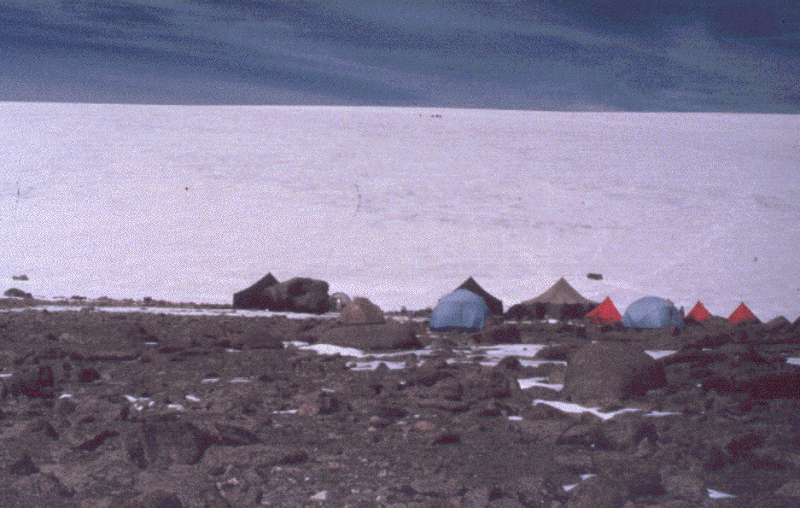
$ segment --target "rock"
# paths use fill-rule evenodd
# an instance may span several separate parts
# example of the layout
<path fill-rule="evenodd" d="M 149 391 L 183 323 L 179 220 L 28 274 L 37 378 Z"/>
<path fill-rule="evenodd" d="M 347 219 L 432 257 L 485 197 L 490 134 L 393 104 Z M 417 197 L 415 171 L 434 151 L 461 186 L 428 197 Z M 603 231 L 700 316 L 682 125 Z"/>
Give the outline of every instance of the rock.
<path fill-rule="evenodd" d="M 19 289 L 20 288 L 10 288 L 4 292 L 4 295 L 8 297 L 29 299 L 32 298 L 32 294 Z"/>
<path fill-rule="evenodd" d="M 469 491 L 462 496 L 461 503 L 461 508 L 483 508 L 489 505 L 492 493 L 488 487 L 480 487 L 482 488 L 473 489 Z"/>
<path fill-rule="evenodd" d="M 279 283 L 277 279 L 269 272 L 267 275 L 248 288 L 234 294 L 233 297 L 233 307 L 239 309 L 267 309 L 269 304 L 263 293 L 266 289 Z"/>
<path fill-rule="evenodd" d="M 662 486 L 664 490 L 669 496 L 682 499 L 699 504 L 708 497 L 708 491 L 705 482 L 700 478 L 690 473 L 680 471 L 673 467 L 666 467 L 660 473 Z"/>
<path fill-rule="evenodd" d="M 13 374 L 10 380 L 10 393 L 14 398 L 23 395 L 33 398 L 52 399 L 55 393 L 55 382 L 52 368 L 48 365 L 43 365 L 36 368 L 27 368 Z"/>
<path fill-rule="evenodd" d="M 514 499 L 506 498 L 505 497 L 492 500 L 486 506 L 486 508 L 526 508 L 526 505 L 523 505 L 521 502 Z"/>
<path fill-rule="evenodd" d="M 570 450 L 554 454 L 554 460 L 557 465 L 575 474 L 586 474 L 593 470 L 593 461 L 592 454 L 590 451 L 583 449 L 568 449 Z"/>
<path fill-rule="evenodd" d="M 274 311 L 282 311 L 320 314 L 328 311 L 330 299 L 328 292 L 329 286 L 327 282 L 309 278 L 297 277 L 281 283 L 276 280 L 270 273 L 250 287 L 233 295 L 233 308 L 248 309 L 262 309 Z"/>
<path fill-rule="evenodd" d="M 142 469 L 153 467 L 167 467 L 171 464 L 194 464 L 200 461 L 205 451 L 213 442 L 211 438 L 199 431 L 197 427 L 189 422 L 176 420 L 157 421 L 145 421 L 132 433 L 127 436 L 126 447 L 129 459 Z"/>
<path fill-rule="evenodd" d="M 318 338 L 317 342 L 372 351 L 422 348 L 422 342 L 418 339 L 413 323 L 400 323 L 393 320 L 384 324 L 350 325 L 331 328 L 323 332 Z"/>
<path fill-rule="evenodd" d="M 725 446 L 725 450 L 731 454 L 734 458 L 741 458 L 750 453 L 750 451 L 763 445 L 765 440 L 763 436 L 754 432 L 748 432 L 748 433 L 731 439 Z"/>
<path fill-rule="evenodd" d="M 262 324 L 252 324 L 246 328 L 244 332 L 240 338 L 232 341 L 231 346 L 236 349 L 246 349 L 250 350 L 257 349 L 283 349 L 282 337 L 275 333 L 272 327 L 266 326 Z"/>
<path fill-rule="evenodd" d="M 621 508 L 627 499 L 627 493 L 623 485 L 615 480 L 605 476 L 594 476 L 584 480 L 570 491 L 566 508 Z"/>
<path fill-rule="evenodd" d="M 431 438 L 431 444 L 438 445 L 444 445 L 457 444 L 461 443 L 461 437 L 459 433 L 448 431 L 443 431 L 438 433 Z"/>
<path fill-rule="evenodd" d="M 463 377 L 460 383 L 463 389 L 461 398 L 466 401 L 475 401 L 494 398 L 503 398 L 508 397 L 514 393 L 520 391 L 519 385 L 515 378 L 511 377 L 502 369 L 493 368 L 488 370 L 482 368 Z"/>
<path fill-rule="evenodd" d="M 91 383 L 101 378 L 100 373 L 96 369 L 89 367 L 84 367 L 79 370 L 77 374 L 77 379 L 79 383 Z"/>
<path fill-rule="evenodd" d="M 368 299 L 363 297 L 357 297 L 340 310 L 339 321 L 344 324 L 355 325 L 362 324 L 380 324 L 385 323 L 386 319 L 383 311 L 375 304 Z"/>
<path fill-rule="evenodd" d="M 26 503 L 21 506 L 34 507 L 55 506 L 64 507 L 75 506 L 70 500 L 75 494 L 74 490 L 65 487 L 59 479 L 54 475 L 50 473 L 36 473 L 27 475 L 21 477 L 13 483 L 13 488 L 18 491 L 20 499 L 24 499 Z"/>
<path fill-rule="evenodd" d="M 12 275 L 12 280 L 19 281 L 28 281 L 29 279 L 27 275 L 26 274 L 23 274 L 19 275 Z"/>
<path fill-rule="evenodd" d="M 34 474 L 40 471 L 38 467 L 33 462 L 31 458 L 28 454 L 23 452 L 20 458 L 9 465 L 8 472 L 12 475 L 25 476 Z"/>
<path fill-rule="evenodd" d="M 267 309 L 274 311 L 283 311 L 320 314 L 329 310 L 329 296 L 328 292 L 329 286 L 327 282 L 310 278 L 296 277 L 284 282 L 276 284 L 266 288 L 262 292 Z"/>
<path fill-rule="evenodd" d="M 630 451 L 637 449 L 642 440 L 648 440 L 652 444 L 656 444 L 658 440 L 657 430 L 651 419 L 642 418 L 639 414 L 623 414 L 603 422 L 601 427 L 606 446 L 613 450 Z"/>
<path fill-rule="evenodd" d="M 795 479 L 786 483 L 777 490 L 776 489 L 775 494 L 780 496 L 796 498 L 800 498 L 800 479 Z"/>
<path fill-rule="evenodd" d="M 662 387 L 667 384 L 666 376 L 663 367 L 645 353 L 643 349 L 632 345 L 608 342 L 598 342 L 583 347 L 571 357 L 565 375 L 563 394 L 568 400 L 584 404 L 604 406 L 610 403 L 618 403 L 633 396 L 644 395 L 648 390 Z"/>
<path fill-rule="evenodd" d="M 569 357 L 574 350 L 572 347 L 564 345 L 556 345 L 552 346 L 548 346 L 541 349 L 535 354 L 534 358 L 542 360 L 559 361 L 568 361 Z"/>
<path fill-rule="evenodd" d="M 487 327 L 480 332 L 471 335 L 469 339 L 472 343 L 480 345 L 509 344 L 517 344 L 521 342 L 521 337 L 519 328 L 513 325 L 504 324 L 496 326 Z"/>
<path fill-rule="evenodd" d="M 527 506 L 543 507 L 550 506 L 553 501 L 564 497 L 563 488 L 547 478 L 540 476 L 531 476 L 527 475 L 518 477 L 506 481 L 501 485 L 501 490 L 505 498 L 515 499 L 522 503 L 523 506 Z"/>
<path fill-rule="evenodd" d="M 298 415 L 312 416 L 315 415 L 330 415 L 340 411 L 349 409 L 348 405 L 338 395 L 324 391 L 318 391 L 306 399 L 300 406 L 298 410 Z"/>
<path fill-rule="evenodd" d="M 778 316 L 767 322 L 763 324 L 762 329 L 769 333 L 781 333 L 789 330 L 792 325 L 784 316 Z"/>
<path fill-rule="evenodd" d="M 664 493 L 658 468 L 651 460 L 634 457 L 626 453 L 598 451 L 592 455 L 593 469 L 613 478 L 621 483 L 630 497 L 653 497 L 663 495 Z"/>
<path fill-rule="evenodd" d="M 177 495 L 174 493 L 161 490 L 157 490 L 143 495 L 137 499 L 125 505 L 125 508 L 183 508 L 183 505 Z"/>
<path fill-rule="evenodd" d="M 800 369 L 793 368 L 778 372 L 771 372 L 750 376 L 739 381 L 737 391 L 744 392 L 756 398 L 765 399 L 791 398 L 796 399 L 800 398 Z"/>

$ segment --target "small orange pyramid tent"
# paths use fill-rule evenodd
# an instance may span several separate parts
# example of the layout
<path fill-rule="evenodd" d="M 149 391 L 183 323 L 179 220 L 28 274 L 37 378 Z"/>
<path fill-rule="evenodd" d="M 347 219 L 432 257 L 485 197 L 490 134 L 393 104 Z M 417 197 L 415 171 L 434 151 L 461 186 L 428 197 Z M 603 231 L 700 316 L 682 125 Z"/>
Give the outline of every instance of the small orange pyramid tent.
<path fill-rule="evenodd" d="M 689 321 L 701 322 L 711 316 L 711 314 L 699 300 L 687 315 L 684 320 Z"/>
<path fill-rule="evenodd" d="M 740 323 L 744 321 L 750 321 L 761 322 L 743 302 L 742 302 L 730 316 L 729 316 L 728 320 L 733 323 Z"/>
<path fill-rule="evenodd" d="M 600 305 L 586 315 L 585 318 L 597 324 L 606 324 L 621 321 L 622 317 L 610 298 L 608 296 Z"/>

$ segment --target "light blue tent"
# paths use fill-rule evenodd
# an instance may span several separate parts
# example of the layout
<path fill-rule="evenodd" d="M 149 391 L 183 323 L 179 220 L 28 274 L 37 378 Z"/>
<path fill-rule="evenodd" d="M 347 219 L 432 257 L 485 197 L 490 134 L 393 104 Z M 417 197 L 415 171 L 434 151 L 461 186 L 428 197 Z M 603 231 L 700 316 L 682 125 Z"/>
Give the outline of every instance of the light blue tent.
<path fill-rule="evenodd" d="M 469 330 L 479 330 L 483 328 L 485 320 L 489 312 L 486 302 L 479 296 L 465 289 L 457 289 L 441 298 L 431 314 L 430 325 L 431 330 L 446 330 L 450 329 Z"/>
<path fill-rule="evenodd" d="M 624 313 L 622 320 L 622 324 L 627 327 L 636 328 L 657 328 L 671 326 L 684 326 L 684 321 L 678 309 L 669 301 L 665 299 L 653 296 L 648 296 L 631 303 Z"/>

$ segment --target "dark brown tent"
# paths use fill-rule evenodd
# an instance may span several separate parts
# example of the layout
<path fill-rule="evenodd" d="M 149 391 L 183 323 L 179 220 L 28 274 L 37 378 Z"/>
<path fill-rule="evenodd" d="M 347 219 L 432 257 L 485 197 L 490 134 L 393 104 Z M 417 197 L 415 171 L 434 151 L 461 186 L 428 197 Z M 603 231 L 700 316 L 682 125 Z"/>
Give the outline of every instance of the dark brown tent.
<path fill-rule="evenodd" d="M 535 298 L 525 301 L 510 308 L 507 315 L 515 319 L 543 319 L 547 318 L 564 320 L 581 318 L 600 304 L 592 301 L 581 295 L 562 277 L 549 289 Z"/>
<path fill-rule="evenodd" d="M 489 293 L 476 282 L 473 277 L 470 277 L 456 289 L 465 289 L 482 298 L 485 302 L 491 314 L 496 315 L 503 315 L 503 306 L 502 301 Z"/>
<path fill-rule="evenodd" d="M 267 305 L 263 291 L 267 288 L 278 284 L 279 282 L 270 272 L 265 276 L 250 287 L 233 294 L 233 307 L 239 309 L 265 309 Z"/>

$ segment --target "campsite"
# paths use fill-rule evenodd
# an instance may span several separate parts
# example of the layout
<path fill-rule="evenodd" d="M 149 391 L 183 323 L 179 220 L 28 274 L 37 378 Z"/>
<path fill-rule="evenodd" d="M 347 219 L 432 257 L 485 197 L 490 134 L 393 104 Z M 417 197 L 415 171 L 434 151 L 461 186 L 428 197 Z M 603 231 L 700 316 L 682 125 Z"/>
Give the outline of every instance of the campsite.
<path fill-rule="evenodd" d="M 625 114 L 341 107 L 209 107 L 4 103 L 0 110 L 9 138 L 5 150 L 10 171 L 2 176 L 3 272 L 16 295 L 3 300 L 0 315 L 0 498 L 4 506 L 241 507 L 367 507 L 790 506 L 798 497 L 797 393 L 798 233 L 796 135 L 797 115 Z M 634 301 L 659 296 L 630 319 L 674 317 L 685 306 L 685 326 L 625 327 L 621 322 Z M 472 291 L 442 310 L 441 330 L 429 329 L 438 300 L 460 290 Z M 361 301 L 342 316 L 345 306 L 365 297 L 384 313 Z M 627 371 L 614 370 L 609 358 L 624 360 Z M 599 401 L 580 387 L 598 385 Z M 469 283 L 470 278 L 496 299 L 488 299 Z M 600 371 L 576 372 L 578 366 L 603 366 Z M 255 294 L 234 295 L 256 284 Z"/>
<path fill-rule="evenodd" d="M 712 316 L 700 302 L 684 317 L 666 298 L 646 297 L 619 311 L 610 297 L 599 303 L 584 298 L 563 277 L 544 293 L 507 308 L 472 277 L 442 296 L 433 309 L 385 312 L 368 298 L 328 293 L 327 283 L 299 278 L 281 282 L 269 274 L 233 296 L 233 306 L 99 300 L 60 302 L 6 297 L 0 319 L 0 501 L 8 507 L 50 506 L 193 507 L 584 507 L 785 507 L 800 500 L 800 320 L 774 319 L 762 324 L 743 304 L 728 317 Z M 326 296 L 329 310 L 309 314 Z M 276 304 L 282 311 L 263 310 Z"/>

